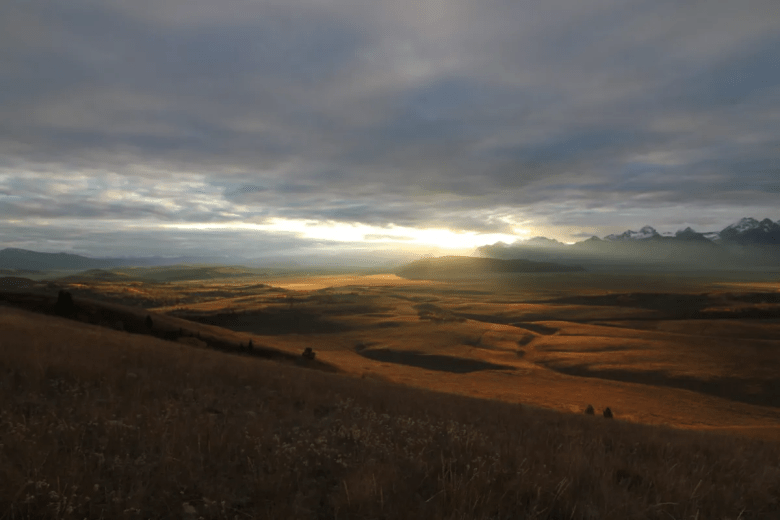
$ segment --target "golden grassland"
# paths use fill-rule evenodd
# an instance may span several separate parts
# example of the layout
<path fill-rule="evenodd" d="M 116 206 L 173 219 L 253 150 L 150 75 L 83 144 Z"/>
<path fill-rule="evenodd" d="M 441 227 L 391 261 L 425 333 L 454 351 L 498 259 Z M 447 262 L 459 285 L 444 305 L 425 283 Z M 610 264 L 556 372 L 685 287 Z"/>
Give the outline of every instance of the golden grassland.
<path fill-rule="evenodd" d="M 95 311 L 87 321 L 111 326 L 118 321 L 135 333 L 147 312 L 154 316 L 156 335 L 197 345 L 196 334 L 210 346 L 229 350 L 252 340 L 254 345 L 295 357 L 306 347 L 315 347 L 319 358 L 347 373 L 368 374 L 413 386 L 579 412 L 588 404 L 617 411 L 623 420 L 688 428 L 728 430 L 768 438 L 780 438 L 780 384 L 776 376 L 780 368 L 780 295 L 778 283 L 751 279 L 738 282 L 734 277 L 706 278 L 668 274 L 638 275 L 591 273 L 559 273 L 492 277 L 454 283 L 405 280 L 390 274 L 369 276 L 347 275 L 178 281 L 174 283 L 123 282 L 85 279 L 64 284 L 85 305 L 89 299 Z M 118 303 L 133 306 L 106 313 L 98 307 L 113 308 Z M 53 301 L 58 284 L 49 284 L 47 297 Z"/>
<path fill-rule="evenodd" d="M 563 414 L 512 404 L 407 388 L 378 380 L 324 372 L 202 349 L 6 307 L 0 311 L 0 400 L 0 516 L 4 518 L 503 518 L 592 519 L 660 518 L 693 519 L 774 519 L 780 509 L 780 446 L 774 443 L 634 424 L 578 414 Z"/>
<path fill-rule="evenodd" d="M 199 280 L 170 283 L 119 282 L 100 280 L 69 281 L 65 286 L 84 304 L 97 310 L 87 321 L 111 326 L 118 320 L 135 333 L 147 312 L 154 316 L 156 336 L 232 351 L 252 340 L 257 354 L 284 353 L 280 358 L 298 357 L 304 348 L 314 347 L 319 359 L 343 372 L 371 376 L 416 387 L 579 413 L 590 403 L 600 409 L 610 406 L 622 420 L 692 429 L 726 431 L 768 439 L 780 439 L 780 319 L 780 285 L 776 282 L 666 275 L 605 275 L 601 273 L 556 273 L 460 280 L 456 283 L 405 280 L 390 274 Z M 52 302 L 59 284 L 47 288 Z"/>
<path fill-rule="evenodd" d="M 0 518 L 502 518 L 593 519 L 631 518 L 722 519 L 780 519 L 780 285 L 775 281 L 573 273 L 492 277 L 454 283 L 406 280 L 390 274 L 181 280 L 169 283 L 115 280 L 101 274 L 101 279 L 71 277 L 54 283 L 7 281 L 0 295 Z M 72 292 L 76 306 L 66 319 L 52 315 L 59 288 Z M 307 347 L 315 348 L 316 360 L 305 361 L 299 354 Z M 599 416 L 606 406 L 615 411 L 615 421 Z M 588 403 L 596 407 L 596 417 L 582 414 Z"/>
<path fill-rule="evenodd" d="M 348 373 L 370 375 L 411 386 L 580 413 L 590 403 L 600 409 L 610 406 L 623 420 L 691 429 L 713 429 L 773 439 L 780 438 L 780 322 L 776 319 L 745 319 L 756 311 L 780 314 L 779 285 L 763 283 L 758 292 L 754 281 L 739 287 L 734 281 L 692 279 L 668 276 L 636 276 L 570 273 L 497 278 L 456 284 L 405 280 L 394 276 L 339 276 L 268 279 L 197 282 L 169 285 L 141 284 L 136 290 L 179 297 L 176 305 L 148 306 L 168 319 L 183 318 L 178 325 L 229 329 L 236 343 L 252 339 L 254 343 L 295 355 L 312 346 L 321 359 Z M 90 298 L 121 290 L 121 286 L 95 284 L 77 289 Z"/>

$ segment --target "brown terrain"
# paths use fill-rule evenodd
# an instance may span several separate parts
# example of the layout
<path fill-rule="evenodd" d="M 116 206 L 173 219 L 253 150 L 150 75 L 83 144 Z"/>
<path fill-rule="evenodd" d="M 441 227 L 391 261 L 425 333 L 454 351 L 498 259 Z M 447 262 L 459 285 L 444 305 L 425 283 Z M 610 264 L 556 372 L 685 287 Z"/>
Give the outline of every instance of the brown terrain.
<path fill-rule="evenodd" d="M 393 403 L 391 416 L 416 413 L 446 421 L 463 409 L 493 410 L 494 419 L 463 418 L 466 423 L 499 420 L 518 404 L 534 413 L 536 428 L 547 420 L 557 424 L 551 432 L 584 428 L 582 435 L 604 435 L 602 413 L 608 406 L 623 437 L 660 445 L 671 440 L 718 451 L 736 445 L 743 455 L 721 452 L 729 460 L 768 449 L 775 457 L 780 431 L 780 281 L 689 278 L 671 275 L 610 275 L 574 272 L 482 275 L 479 279 L 409 280 L 392 274 L 212 279 L 163 283 L 88 277 L 41 283 L 19 278 L 0 279 L 0 347 L 7 399 L 24 386 L 18 367 L 38 363 L 40 374 L 30 376 L 31 389 L 56 373 L 81 370 L 68 365 L 45 367 L 53 350 L 75 348 L 79 334 L 90 338 L 91 346 L 103 342 L 129 353 L 175 347 L 173 372 L 196 362 L 180 359 L 187 351 L 222 367 L 241 359 L 240 379 L 244 382 L 251 358 L 280 374 L 315 382 L 297 387 L 294 403 L 319 402 L 311 411 L 347 406 L 312 395 L 323 385 L 342 388 L 337 394 L 359 400 L 366 411 L 377 404 L 354 394 L 378 395 L 389 392 L 424 404 L 449 398 L 446 405 L 415 404 L 417 413 Z M 528 518 L 657 518 L 772 518 L 770 511 L 780 511 L 780 471 L 776 459 L 765 468 L 756 467 L 771 488 L 756 498 L 762 505 L 752 508 L 732 496 L 717 506 L 718 485 L 697 477 L 683 486 L 689 496 L 665 499 L 657 482 L 648 488 L 645 470 L 609 466 L 605 471 L 629 487 L 642 487 L 642 500 L 604 497 L 604 490 L 538 490 L 536 499 L 524 498 Z M 379 517 L 378 510 L 353 504 L 347 478 L 327 498 L 330 517 Z M 421 509 L 408 517 L 465 518 L 505 518 L 478 507 L 479 497 L 468 515 L 466 505 L 440 505 L 429 515 Z M 267 517 L 320 517 L 321 509 L 300 498 L 300 509 L 280 509 Z M 21 492 L 6 504 L 17 518 L 38 510 L 17 505 L 24 493 L 37 508 L 36 495 L 19 482 Z M 209 508 L 209 498 L 202 493 L 184 502 L 208 517 L 233 517 Z M 134 379 L 153 372 L 136 353 L 133 371 Z M 375 505 L 379 491 L 363 490 L 365 500 Z M 600 498 L 580 503 L 581 493 L 596 493 Z M 663 430 L 630 430 L 633 424 L 659 427 Z M 207 407 L 227 414 L 215 397 Z M 558 475 L 541 481 L 565 487 Z M 598 419 L 585 417 L 587 406 L 592 404 Z M 37 355 L 18 353 L 39 343 Z M 429 492 L 454 493 L 443 485 Z M 196 393 L 201 391 L 191 383 L 178 382 Z M 711 493 L 710 499 L 692 500 L 700 493 Z M 403 507 L 387 517 L 403 517 Z M 0 444 L 10 445 L 8 431 Z M 314 356 L 300 356 L 309 347 Z M 501 500 L 488 507 L 501 509 Z"/>
<path fill-rule="evenodd" d="M 763 286 L 761 291 L 731 283 L 725 290 L 718 283 L 690 282 L 675 293 L 651 290 L 672 280 L 602 279 L 601 275 L 558 273 L 507 277 L 449 282 L 400 279 L 397 275 L 287 277 L 274 280 L 221 280 L 164 284 L 97 282 L 63 284 L 78 299 L 92 299 L 92 305 L 109 309 L 113 303 L 145 309 L 137 319 L 150 314 L 171 339 L 177 339 L 178 330 L 217 335 L 226 348 L 253 340 L 253 344 L 297 356 L 308 346 L 316 352 L 318 359 L 347 373 L 372 375 L 411 386 L 579 413 L 590 403 L 598 409 L 609 406 L 621 420 L 691 429 L 726 430 L 780 440 L 780 282 Z M 115 319 L 103 318 L 97 322 L 111 326 L 121 319 L 121 311 Z"/>

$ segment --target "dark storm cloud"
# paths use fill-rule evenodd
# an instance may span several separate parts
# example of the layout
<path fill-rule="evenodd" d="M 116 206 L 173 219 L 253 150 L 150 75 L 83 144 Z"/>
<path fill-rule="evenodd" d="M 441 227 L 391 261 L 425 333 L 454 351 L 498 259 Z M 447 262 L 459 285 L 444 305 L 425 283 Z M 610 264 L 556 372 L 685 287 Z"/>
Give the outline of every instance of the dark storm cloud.
<path fill-rule="evenodd" d="M 569 237 L 596 227 L 612 230 L 643 225 L 726 224 L 745 215 L 769 211 L 776 203 L 780 138 L 780 68 L 776 1 L 698 2 L 590 0 L 523 3 L 504 1 L 473 2 L 277 2 L 180 0 L 122 2 L 32 1 L 2 3 L 0 11 L 0 212 L 7 220 L 69 218 L 99 227 L 113 219 L 166 223 L 263 222 L 272 217 L 362 223 L 378 226 L 437 227 L 511 233 L 513 221 Z"/>
<path fill-rule="evenodd" d="M 744 49 L 736 55 L 715 62 L 703 68 L 677 85 L 676 92 L 670 97 L 678 99 L 680 104 L 691 107 L 702 107 L 706 108 L 736 105 L 747 102 L 753 97 L 759 96 L 765 93 L 772 94 L 780 83 L 780 65 L 777 52 L 780 47 L 780 37 L 776 36 Z"/>

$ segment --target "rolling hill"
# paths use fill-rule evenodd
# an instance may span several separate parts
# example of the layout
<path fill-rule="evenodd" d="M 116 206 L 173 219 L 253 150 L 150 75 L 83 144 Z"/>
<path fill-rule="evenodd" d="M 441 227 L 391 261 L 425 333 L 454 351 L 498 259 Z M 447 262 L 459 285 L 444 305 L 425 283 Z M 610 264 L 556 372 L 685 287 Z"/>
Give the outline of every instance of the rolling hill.
<path fill-rule="evenodd" d="M 562 265 L 548 262 L 538 262 L 521 259 L 512 259 L 508 260 L 489 258 L 454 256 L 445 256 L 445 257 L 421 259 L 406 265 L 396 271 L 399 276 L 416 279 L 457 278 L 480 276 L 488 274 L 509 273 L 535 273 L 558 272 L 572 272 L 585 270 L 579 266 Z"/>

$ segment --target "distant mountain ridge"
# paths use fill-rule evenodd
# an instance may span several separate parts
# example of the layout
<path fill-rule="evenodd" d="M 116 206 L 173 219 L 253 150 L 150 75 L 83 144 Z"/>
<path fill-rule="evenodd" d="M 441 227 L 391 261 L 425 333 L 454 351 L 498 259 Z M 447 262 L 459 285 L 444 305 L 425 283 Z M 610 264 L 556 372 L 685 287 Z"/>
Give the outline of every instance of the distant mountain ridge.
<path fill-rule="evenodd" d="M 499 243 L 478 247 L 477 252 L 485 257 L 506 259 L 517 258 L 578 264 L 590 267 L 596 265 L 668 267 L 735 269 L 770 267 L 775 268 L 780 266 L 780 221 L 775 222 L 767 218 L 760 220 L 748 217 L 715 232 L 699 232 L 689 227 L 673 233 L 660 233 L 651 226 L 644 226 L 639 231 L 629 230 L 619 234 L 611 234 L 601 238 L 594 236 L 588 239 L 569 245 L 543 237 L 537 237 L 511 244 Z"/>
<path fill-rule="evenodd" d="M 16 248 L 5 248 L 0 251 L 0 270 L 15 270 L 21 272 L 50 271 L 80 271 L 92 269 L 108 269 L 118 267 L 127 267 L 134 266 L 141 267 L 160 266 L 184 263 L 203 263 L 217 261 L 220 259 L 188 257 L 165 258 L 161 257 L 131 258 L 92 258 L 70 253 L 45 253 Z"/>
<path fill-rule="evenodd" d="M 774 222 L 768 218 L 759 221 L 748 216 L 718 232 L 706 232 L 700 233 L 689 227 L 683 230 L 679 230 L 673 234 L 669 233 L 661 234 L 654 228 L 648 225 L 643 227 L 638 231 L 628 230 L 620 234 L 610 234 L 599 240 L 611 242 L 648 240 L 659 239 L 698 240 L 706 240 L 713 243 L 724 242 L 731 242 L 743 245 L 751 244 L 772 245 L 780 245 L 780 220 Z M 544 237 L 535 237 L 522 243 L 540 245 L 550 242 L 561 243 L 555 240 Z M 591 237 L 590 241 L 599 237 Z"/>
<path fill-rule="evenodd" d="M 752 218 L 743 218 L 738 222 L 727 227 L 718 234 L 721 241 L 729 241 L 743 245 L 748 244 L 780 245 L 780 221 L 774 222 L 767 218 L 764 219 L 760 222 Z"/>
<path fill-rule="evenodd" d="M 0 251 L 0 268 L 6 269 L 51 270 L 103 269 L 121 265 L 113 259 L 96 259 L 68 253 L 44 253 L 14 248 L 7 248 Z"/>
<path fill-rule="evenodd" d="M 604 240 L 611 241 L 638 240 L 645 240 L 659 237 L 661 236 L 652 226 L 645 226 L 638 231 L 639 232 L 628 230 L 619 235 L 612 234 L 604 237 Z"/>

